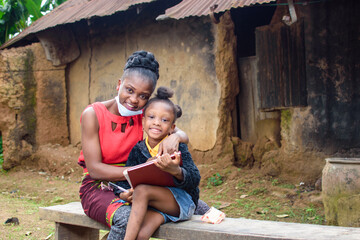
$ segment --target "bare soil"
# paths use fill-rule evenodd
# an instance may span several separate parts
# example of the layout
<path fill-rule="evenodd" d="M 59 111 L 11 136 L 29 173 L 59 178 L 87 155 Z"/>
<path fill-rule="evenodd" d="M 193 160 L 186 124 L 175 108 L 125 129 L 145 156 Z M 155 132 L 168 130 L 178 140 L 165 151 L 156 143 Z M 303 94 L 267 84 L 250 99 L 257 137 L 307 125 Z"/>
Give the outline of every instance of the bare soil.
<path fill-rule="evenodd" d="M 1 203 L 0 220 L 0 239 L 54 239 L 55 226 L 53 222 L 39 219 L 38 207 L 62 204 L 75 201 L 79 201 L 78 192 L 82 175 L 80 167 L 76 164 L 80 149 L 70 146 L 66 147 L 47 145 L 42 147 L 29 159 L 20 166 L 7 172 L 1 171 L 0 176 L 0 199 Z M 214 206 L 226 213 L 226 217 L 241 217 L 255 219 L 316 224 L 325 224 L 320 191 L 313 186 L 307 186 L 301 183 L 292 183 L 282 179 L 276 179 L 264 176 L 256 169 L 241 169 L 229 164 L 217 163 L 212 165 L 206 164 L 198 165 L 202 176 L 201 185 L 201 198 L 211 206 Z M 5 223 L 7 218 L 18 217 L 19 225 Z"/>

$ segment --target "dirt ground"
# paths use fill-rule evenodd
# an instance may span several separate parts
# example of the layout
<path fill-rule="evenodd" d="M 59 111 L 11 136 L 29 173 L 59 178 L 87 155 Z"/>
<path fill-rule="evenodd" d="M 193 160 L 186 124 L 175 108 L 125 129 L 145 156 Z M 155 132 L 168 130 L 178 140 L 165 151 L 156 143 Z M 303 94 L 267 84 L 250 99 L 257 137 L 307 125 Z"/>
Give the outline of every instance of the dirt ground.
<path fill-rule="evenodd" d="M 73 147 L 66 147 L 46 145 L 41 147 L 33 157 L 19 167 L 7 172 L 1 171 L 0 176 L 0 197 L 1 205 L 0 218 L 2 222 L 0 226 L 0 239 L 54 239 L 54 223 L 39 219 L 38 207 L 62 204 L 75 201 L 79 201 L 78 192 L 82 175 L 81 170 L 76 163 L 80 149 Z M 227 217 L 241 217 L 254 219 L 319 224 L 325 224 L 320 190 L 314 190 L 314 186 L 306 186 L 301 183 L 290 183 L 282 180 L 262 176 L 257 169 L 243 169 L 221 163 L 212 165 L 198 165 L 202 176 L 200 198 L 209 204 L 225 212 Z M 5 224 L 6 220 L 13 217 L 18 218 L 19 224 Z"/>

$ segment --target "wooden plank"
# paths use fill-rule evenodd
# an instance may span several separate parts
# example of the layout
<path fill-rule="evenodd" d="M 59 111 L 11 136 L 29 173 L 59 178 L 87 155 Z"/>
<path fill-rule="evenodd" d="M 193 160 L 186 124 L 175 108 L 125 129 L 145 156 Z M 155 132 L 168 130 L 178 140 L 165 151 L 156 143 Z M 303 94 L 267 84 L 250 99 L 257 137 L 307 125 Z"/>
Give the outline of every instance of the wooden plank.
<path fill-rule="evenodd" d="M 256 128 L 255 124 L 257 119 L 256 120 L 256 115 L 258 111 L 257 106 L 257 97 L 255 93 L 256 82 L 257 62 L 257 57 L 247 57 L 238 59 L 238 63 L 240 86 L 240 93 L 237 100 L 239 107 L 239 117 L 240 121 L 239 123 L 241 131 L 241 140 L 251 142 L 255 144 L 257 139 L 256 132 Z"/>

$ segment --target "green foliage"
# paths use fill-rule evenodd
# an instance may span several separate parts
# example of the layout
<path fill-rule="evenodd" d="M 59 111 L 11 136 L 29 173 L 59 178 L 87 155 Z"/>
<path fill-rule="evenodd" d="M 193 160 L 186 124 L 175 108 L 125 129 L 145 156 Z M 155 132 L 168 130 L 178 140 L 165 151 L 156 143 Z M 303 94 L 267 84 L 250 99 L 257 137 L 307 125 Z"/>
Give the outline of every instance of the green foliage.
<path fill-rule="evenodd" d="M 215 174 L 211 177 L 207 179 L 207 187 L 210 188 L 213 186 L 218 186 L 222 184 L 223 183 L 222 176 L 218 173 Z"/>
<path fill-rule="evenodd" d="M 67 0 L 47 0 L 42 6 L 42 0 L 0 0 L 0 44 L 4 43 L 27 27 L 32 23 L 62 3 Z"/>

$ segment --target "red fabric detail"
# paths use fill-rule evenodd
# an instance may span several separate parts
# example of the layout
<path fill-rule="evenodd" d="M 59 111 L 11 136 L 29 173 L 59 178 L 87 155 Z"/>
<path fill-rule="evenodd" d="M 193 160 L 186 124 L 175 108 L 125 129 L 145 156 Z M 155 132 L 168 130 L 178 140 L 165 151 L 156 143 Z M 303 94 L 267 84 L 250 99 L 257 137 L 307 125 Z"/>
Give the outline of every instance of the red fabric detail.
<path fill-rule="evenodd" d="M 104 104 L 98 102 L 91 105 L 95 111 L 98 120 L 99 126 L 99 137 L 101 149 L 102 157 L 102 162 L 109 164 L 123 163 L 127 161 L 128 156 L 131 150 L 139 140 L 140 142 L 143 138 L 142 123 L 142 115 L 131 116 L 127 117 L 115 115 L 108 111 L 108 110 Z M 81 151 L 79 159 L 79 164 L 85 168 L 83 152 Z M 125 132 L 121 132 L 121 124 L 123 124 L 126 123 Z M 117 123 L 116 129 L 113 132 L 112 127 L 112 122 Z M 134 123 L 131 127 L 128 121 L 132 118 Z"/>
<path fill-rule="evenodd" d="M 115 200 L 114 198 L 108 207 L 106 211 L 106 222 L 109 227 L 111 227 L 114 214 L 118 208 L 124 205 L 129 205 L 129 203 L 127 202 L 121 201 L 123 202 L 119 202 L 120 198 L 116 198 Z"/>

